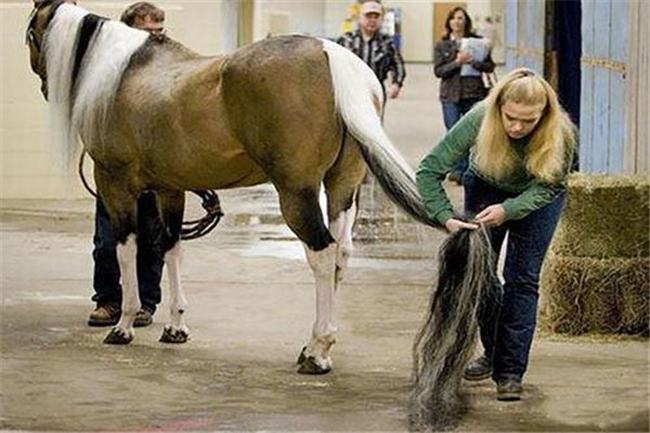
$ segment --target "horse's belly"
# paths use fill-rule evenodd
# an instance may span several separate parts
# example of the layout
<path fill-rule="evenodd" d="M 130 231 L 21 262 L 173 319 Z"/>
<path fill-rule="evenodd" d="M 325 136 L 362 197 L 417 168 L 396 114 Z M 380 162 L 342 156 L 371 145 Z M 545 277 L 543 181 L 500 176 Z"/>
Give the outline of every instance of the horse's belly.
<path fill-rule="evenodd" d="M 255 185 L 267 182 L 268 178 L 258 165 L 245 154 L 236 154 L 228 155 L 222 154 L 217 157 L 204 156 L 203 158 L 180 158 L 175 168 L 164 173 L 159 173 L 153 178 L 165 178 L 167 185 L 163 186 L 187 190 L 214 189 L 223 189 Z"/>

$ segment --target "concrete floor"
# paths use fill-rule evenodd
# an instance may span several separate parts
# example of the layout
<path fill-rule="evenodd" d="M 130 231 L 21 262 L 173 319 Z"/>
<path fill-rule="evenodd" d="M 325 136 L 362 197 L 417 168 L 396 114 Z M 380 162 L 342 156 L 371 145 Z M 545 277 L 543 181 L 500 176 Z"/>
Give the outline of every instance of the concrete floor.
<path fill-rule="evenodd" d="M 411 345 L 424 314 L 435 273 L 435 253 L 444 235 L 412 224 L 369 190 L 366 195 L 351 270 L 338 296 L 338 341 L 334 350 L 334 371 L 326 376 L 310 377 L 296 374 L 295 358 L 308 338 L 314 314 L 313 282 L 300 245 L 282 222 L 272 188 L 261 187 L 223 192 L 222 201 L 227 215 L 217 230 L 206 238 L 186 243 L 183 276 L 190 303 L 187 318 L 193 338 L 184 346 L 168 346 L 157 342 L 168 315 L 164 300 L 151 327 L 136 330 L 136 340 L 126 348 L 101 344 L 106 331 L 84 325 L 91 308 L 91 269 L 92 201 L 65 202 L 1 201 L 0 206 L 2 289 L 0 312 L 0 430 L 69 431 L 406 431 Z M 536 338 L 523 402 L 497 403 L 490 382 L 464 386 L 470 408 L 457 431 L 648 431 L 648 341 L 631 338 L 566 338 L 541 334 Z M 430 66 L 411 65 L 403 98 L 389 104 L 386 126 L 397 146 L 414 166 L 444 131 Z M 452 196 L 459 198 L 460 188 L 451 188 Z"/>

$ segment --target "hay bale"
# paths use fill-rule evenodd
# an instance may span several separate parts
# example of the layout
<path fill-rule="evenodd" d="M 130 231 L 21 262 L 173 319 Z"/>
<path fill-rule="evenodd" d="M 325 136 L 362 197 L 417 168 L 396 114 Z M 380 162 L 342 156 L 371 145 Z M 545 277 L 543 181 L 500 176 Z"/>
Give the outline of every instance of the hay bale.
<path fill-rule="evenodd" d="M 566 257 L 553 254 L 547 259 L 542 280 L 542 284 L 546 303 L 542 319 L 551 331 L 576 335 L 588 332 L 637 334 L 648 335 L 650 326 L 648 321 L 650 297 L 650 258 L 626 258 L 600 259 L 580 257 Z"/>
<path fill-rule="evenodd" d="M 648 257 L 650 253 L 650 237 L 648 232 L 650 225 L 650 182 L 647 176 L 637 175 L 633 176 L 589 175 L 577 173 L 569 176 L 567 204 L 553 243 L 553 251 L 559 255 L 575 257 L 617 258 L 630 257 Z"/>

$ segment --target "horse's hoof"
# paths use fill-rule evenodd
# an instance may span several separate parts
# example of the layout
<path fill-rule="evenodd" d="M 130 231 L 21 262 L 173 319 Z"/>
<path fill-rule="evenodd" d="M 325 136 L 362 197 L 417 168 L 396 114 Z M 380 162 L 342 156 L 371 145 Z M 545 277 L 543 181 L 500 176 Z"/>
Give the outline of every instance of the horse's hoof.
<path fill-rule="evenodd" d="M 113 327 L 109 333 L 108 333 L 103 341 L 104 344 L 121 345 L 125 345 L 130 343 L 133 339 L 133 334 L 127 331 L 125 331 L 118 327 Z"/>
<path fill-rule="evenodd" d="M 158 341 L 165 343 L 180 344 L 187 342 L 189 339 L 189 335 L 187 331 L 182 329 L 174 329 L 170 326 L 165 326 L 163 333 Z"/>
<path fill-rule="evenodd" d="M 301 354 L 304 358 L 300 365 L 297 372 L 300 374 L 319 375 L 328 374 L 331 370 L 330 365 L 324 368 L 317 364 L 314 357 L 312 356 L 305 357 L 305 356 Z"/>
<path fill-rule="evenodd" d="M 306 358 L 305 352 L 307 348 L 308 347 L 304 346 L 301 351 L 297 360 L 296 364 L 299 365 L 303 364 L 305 362 Z"/>

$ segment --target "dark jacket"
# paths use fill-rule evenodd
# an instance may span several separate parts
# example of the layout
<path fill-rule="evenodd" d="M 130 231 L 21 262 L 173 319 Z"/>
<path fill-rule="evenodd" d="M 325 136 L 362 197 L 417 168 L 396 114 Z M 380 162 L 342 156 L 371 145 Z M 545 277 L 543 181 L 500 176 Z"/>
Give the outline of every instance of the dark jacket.
<path fill-rule="evenodd" d="M 457 103 L 461 99 L 482 99 L 487 95 L 488 91 L 485 87 L 481 77 L 461 77 L 460 72 L 461 68 L 461 64 L 455 61 L 459 48 L 456 41 L 449 39 L 443 39 L 436 43 L 434 50 L 434 70 L 435 76 L 441 79 L 439 97 L 442 102 L 452 102 Z M 475 61 L 471 64 L 474 68 L 482 72 L 493 72 L 495 66 L 490 53 L 483 62 Z"/>
<path fill-rule="evenodd" d="M 360 30 L 346 33 L 337 40 L 337 43 L 345 47 L 353 52 L 365 62 L 375 73 L 383 87 L 384 81 L 387 78 L 389 70 L 393 72 L 393 83 L 397 84 L 401 87 L 406 76 L 403 59 L 394 44 L 391 36 L 378 32 L 365 44 Z"/>

